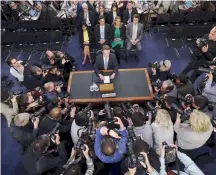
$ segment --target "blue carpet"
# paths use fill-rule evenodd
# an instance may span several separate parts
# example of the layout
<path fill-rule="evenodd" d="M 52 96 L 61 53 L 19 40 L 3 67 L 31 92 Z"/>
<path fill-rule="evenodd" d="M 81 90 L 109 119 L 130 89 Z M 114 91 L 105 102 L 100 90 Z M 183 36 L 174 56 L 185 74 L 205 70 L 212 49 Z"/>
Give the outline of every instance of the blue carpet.
<path fill-rule="evenodd" d="M 172 61 L 172 66 L 171 70 L 178 74 L 186 65 L 190 59 L 190 53 L 187 47 L 182 48 L 179 52 L 180 56 L 178 57 L 175 52 L 173 48 L 168 48 L 165 41 L 163 34 L 157 34 L 153 33 L 144 36 L 142 42 L 143 49 L 140 58 L 140 62 L 138 63 L 131 58 L 126 64 L 123 59 L 121 62 L 120 68 L 126 69 L 127 68 L 140 68 L 147 67 L 149 63 L 165 59 L 168 59 Z M 9 132 L 6 121 L 5 121 L 4 117 L 1 117 L 1 130 L 2 138 L 1 136 L 2 150 L 1 154 L 2 166 L 2 175 L 19 175 L 15 171 L 16 167 L 20 162 L 22 158 L 20 154 L 20 145 L 14 140 Z M 67 43 L 63 46 L 62 50 L 74 57 L 78 65 L 78 70 L 92 70 L 92 65 L 82 65 L 82 52 L 79 47 L 78 36 L 74 36 L 71 43 Z M 9 66 L 4 62 L 8 54 L 3 52 L 1 56 L 2 60 L 1 69 L 3 74 L 9 76 L 9 78 L 13 80 L 14 78 L 10 76 L 9 70 Z M 39 63 L 42 54 L 41 52 L 37 52 L 32 55 L 31 60 L 32 63 Z M 24 60 L 28 58 L 29 54 L 27 53 L 22 53 L 19 58 L 20 60 Z M 19 53 L 12 52 L 10 56 L 17 58 Z M 13 87 L 17 89 L 17 86 Z"/>

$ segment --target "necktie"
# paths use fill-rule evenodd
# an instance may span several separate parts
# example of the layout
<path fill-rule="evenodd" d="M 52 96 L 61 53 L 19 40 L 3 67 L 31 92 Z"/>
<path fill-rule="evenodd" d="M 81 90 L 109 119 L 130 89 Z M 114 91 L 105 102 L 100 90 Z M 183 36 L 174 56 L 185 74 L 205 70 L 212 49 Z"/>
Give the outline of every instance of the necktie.
<path fill-rule="evenodd" d="M 105 59 L 104 67 L 106 71 L 108 67 L 108 59 Z"/>

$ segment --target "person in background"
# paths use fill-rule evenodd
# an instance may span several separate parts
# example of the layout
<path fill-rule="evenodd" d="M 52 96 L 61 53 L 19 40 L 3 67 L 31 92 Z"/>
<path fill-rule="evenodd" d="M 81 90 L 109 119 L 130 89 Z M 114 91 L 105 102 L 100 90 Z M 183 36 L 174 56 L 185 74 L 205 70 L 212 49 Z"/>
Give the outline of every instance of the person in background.
<path fill-rule="evenodd" d="M 189 121 L 190 124 L 182 123 L 181 122 L 180 116 L 178 113 L 177 116 L 176 121 L 174 127 L 174 129 L 177 134 L 177 144 L 180 149 L 184 152 L 198 148 L 199 148 L 204 145 L 211 135 L 213 130 L 213 129 L 209 116 L 206 115 L 206 114 L 195 109 L 194 109 L 192 113 L 190 114 Z"/>
<path fill-rule="evenodd" d="M 169 144 L 173 144 L 174 138 L 174 133 L 173 124 L 170 116 L 168 112 L 169 111 L 167 111 L 163 109 L 159 109 L 156 114 L 156 116 L 155 121 L 151 124 L 153 133 L 153 146 L 157 154 L 160 155 L 160 145 L 163 143 L 161 142 L 165 142 Z M 162 133 L 164 134 L 161 134 Z"/>
<path fill-rule="evenodd" d="M 157 9 L 159 13 L 167 13 L 168 9 L 169 11 L 171 0 L 159 0 L 156 5 L 156 9 Z"/>
<path fill-rule="evenodd" d="M 87 56 L 88 58 L 90 63 L 92 63 L 90 49 L 92 47 L 93 43 L 93 35 L 92 30 L 90 30 L 85 22 L 83 22 L 82 27 L 82 32 L 79 32 L 80 42 L 83 47 L 83 50 L 84 56 L 82 64 L 84 65 L 86 62 Z"/>
<path fill-rule="evenodd" d="M 123 23 L 126 25 L 132 22 L 133 22 L 133 17 L 135 14 L 139 14 L 138 13 L 136 8 L 133 8 L 133 2 L 132 1 L 128 1 L 127 5 L 127 9 L 123 12 Z"/>
<path fill-rule="evenodd" d="M 56 18 L 59 11 L 55 8 L 52 1 L 46 1 L 48 7 L 47 10 L 47 15 L 48 13 L 47 18 L 49 20 L 54 20 Z"/>
<path fill-rule="evenodd" d="M 120 18 L 120 13 L 118 9 L 118 6 L 116 2 L 114 2 L 113 4 L 112 2 L 111 10 L 108 14 L 108 18 L 107 22 L 111 25 L 113 25 L 115 23 L 115 19 L 118 15 Z"/>
<path fill-rule="evenodd" d="M 19 82 L 23 82 L 24 80 L 24 67 L 21 63 L 23 62 L 21 61 L 19 61 L 15 58 L 9 57 L 6 61 L 7 63 L 10 67 L 10 74 L 16 78 Z"/>
<path fill-rule="evenodd" d="M 105 10 L 105 9 L 104 5 L 100 5 L 99 7 L 99 11 L 96 15 L 97 19 L 96 17 L 96 21 L 99 21 L 100 17 L 104 17 L 105 23 L 108 23 L 108 14 Z"/>
<path fill-rule="evenodd" d="M 83 23 L 84 20 L 90 30 L 93 30 L 95 23 L 95 16 L 94 12 L 88 10 L 88 6 L 85 2 L 84 4 L 83 2 L 82 7 L 83 10 L 80 15 L 80 19 Z"/>
<path fill-rule="evenodd" d="M 9 5 L 11 9 L 11 17 L 12 21 L 16 21 L 20 20 L 19 11 L 18 4 L 12 1 L 12 2 L 9 3 Z"/>
<path fill-rule="evenodd" d="M 97 48 L 101 49 L 103 45 L 109 45 L 110 41 L 110 25 L 105 23 L 105 18 L 102 16 L 100 16 L 99 19 L 99 24 L 97 24 L 94 28 L 94 37 Z"/>
<path fill-rule="evenodd" d="M 117 59 L 119 64 L 120 64 L 120 55 L 121 57 L 120 49 L 123 49 L 124 47 L 124 41 L 126 38 L 125 30 L 125 26 L 121 23 L 121 19 L 118 15 L 115 19 L 114 23 L 111 27 L 111 32 L 110 30 L 111 38 L 111 45 L 114 50 L 115 50 L 116 56 Z"/>

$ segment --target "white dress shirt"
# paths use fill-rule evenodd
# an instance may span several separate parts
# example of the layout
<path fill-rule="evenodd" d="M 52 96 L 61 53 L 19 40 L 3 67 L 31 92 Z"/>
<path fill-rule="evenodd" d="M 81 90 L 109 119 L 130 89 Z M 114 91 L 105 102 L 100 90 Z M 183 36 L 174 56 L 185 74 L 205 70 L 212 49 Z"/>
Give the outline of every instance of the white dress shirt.
<path fill-rule="evenodd" d="M 101 26 L 100 24 L 100 39 L 105 39 L 105 26 Z"/>
<path fill-rule="evenodd" d="M 85 21 L 88 26 L 91 26 L 90 19 L 89 21 L 89 16 L 88 12 L 86 13 L 84 13 L 84 17 Z"/>
<path fill-rule="evenodd" d="M 17 68 L 11 67 L 10 70 L 11 75 L 17 78 L 20 82 L 24 81 L 24 74 L 23 76 L 24 69 L 22 65 L 20 68 Z"/>
<path fill-rule="evenodd" d="M 133 31 L 132 36 L 132 40 L 136 40 L 137 36 L 137 34 L 138 24 L 133 24 Z"/>
<path fill-rule="evenodd" d="M 108 68 L 109 58 L 107 58 L 103 57 L 104 65 L 104 69 L 107 70 Z"/>
<path fill-rule="evenodd" d="M 113 20 L 114 22 L 116 15 L 117 17 L 117 12 L 113 12 Z"/>

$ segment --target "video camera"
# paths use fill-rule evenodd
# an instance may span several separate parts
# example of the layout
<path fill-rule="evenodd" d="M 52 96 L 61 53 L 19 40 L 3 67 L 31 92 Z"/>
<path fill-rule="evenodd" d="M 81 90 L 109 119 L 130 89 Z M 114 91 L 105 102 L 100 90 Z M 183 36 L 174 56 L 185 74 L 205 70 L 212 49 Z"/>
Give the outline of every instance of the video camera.
<path fill-rule="evenodd" d="M 175 148 L 174 148 L 170 146 L 165 142 L 162 142 L 162 145 L 165 146 L 165 157 L 166 163 L 170 163 L 175 161 L 176 159 L 176 155 Z"/>
<path fill-rule="evenodd" d="M 156 63 L 150 63 L 149 62 L 148 67 L 156 69 L 159 69 L 160 68 L 160 64 L 159 66 L 158 62 L 154 62 Z"/>
<path fill-rule="evenodd" d="M 180 115 L 181 122 L 185 122 L 185 121 L 189 120 L 190 115 L 192 112 L 192 110 L 190 108 L 188 109 L 183 110 L 176 105 L 177 104 L 172 103 L 171 105 L 171 109 L 172 109 L 178 112 Z"/>
<path fill-rule="evenodd" d="M 35 122 L 36 118 L 35 120 L 36 117 L 41 117 L 41 115 L 47 111 L 45 107 L 43 107 L 41 108 L 32 114 L 30 117 L 32 120 L 32 122 Z"/>
<path fill-rule="evenodd" d="M 128 159 L 127 157 L 128 163 L 128 167 L 130 168 L 141 167 L 143 166 L 139 163 L 142 162 L 140 161 L 145 162 L 145 160 L 144 156 L 140 154 L 138 155 L 137 155 L 134 153 L 133 144 L 132 142 L 128 142 L 127 144 L 128 152 Z"/>
<path fill-rule="evenodd" d="M 55 140 L 56 139 L 56 135 L 54 135 L 58 133 L 59 126 L 60 128 L 60 123 L 57 123 L 56 125 L 51 131 L 48 135 L 49 138 Z"/>
<path fill-rule="evenodd" d="M 86 151 L 84 150 L 86 149 L 82 140 L 83 139 L 78 139 L 78 141 L 74 148 L 76 150 Z"/>

